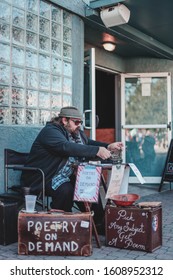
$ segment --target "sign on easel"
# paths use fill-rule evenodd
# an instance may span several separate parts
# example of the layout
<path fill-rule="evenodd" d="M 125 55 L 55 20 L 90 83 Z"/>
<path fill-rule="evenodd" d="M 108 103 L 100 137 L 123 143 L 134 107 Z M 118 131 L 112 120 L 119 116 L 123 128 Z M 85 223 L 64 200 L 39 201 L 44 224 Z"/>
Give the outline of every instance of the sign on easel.
<path fill-rule="evenodd" d="M 108 187 L 105 199 L 111 198 L 113 195 L 118 194 L 124 194 L 128 192 L 128 183 L 129 179 L 130 167 L 125 165 L 113 165 L 112 168 L 110 176 L 108 183 Z"/>
<path fill-rule="evenodd" d="M 173 182 L 173 138 L 170 143 L 169 150 L 168 148 L 168 153 L 166 159 L 164 168 L 162 176 L 161 181 L 159 188 L 159 193 L 161 190 L 164 182 L 170 182 L 170 190 L 171 188 L 171 182 Z"/>
<path fill-rule="evenodd" d="M 75 188 L 74 195 L 74 201 L 81 201 L 85 202 L 96 203 L 98 202 L 99 192 L 100 183 L 101 177 L 102 168 L 100 166 L 88 165 L 79 165 L 78 168 L 77 172 Z"/>
<path fill-rule="evenodd" d="M 86 211 L 91 211 L 90 206 L 91 203 L 98 203 L 99 197 L 99 189 L 100 185 L 102 168 L 99 166 L 94 165 L 90 165 L 86 164 L 88 165 L 79 165 L 78 168 L 77 172 L 75 188 L 74 193 L 74 201 L 80 201 L 84 202 L 84 205 L 86 209 Z M 101 245 L 93 218 L 92 216 L 92 221 L 93 229 L 96 241 L 97 244 L 100 249 Z"/>
<path fill-rule="evenodd" d="M 113 165 L 112 168 L 110 177 L 108 182 L 108 186 L 106 195 L 106 199 L 111 199 L 112 196 L 118 194 L 127 194 L 128 192 L 128 188 L 129 178 L 130 168 L 131 168 L 137 177 L 140 183 L 144 185 L 145 181 L 137 167 L 132 163 L 127 163 L 129 164 L 117 165 Z"/>

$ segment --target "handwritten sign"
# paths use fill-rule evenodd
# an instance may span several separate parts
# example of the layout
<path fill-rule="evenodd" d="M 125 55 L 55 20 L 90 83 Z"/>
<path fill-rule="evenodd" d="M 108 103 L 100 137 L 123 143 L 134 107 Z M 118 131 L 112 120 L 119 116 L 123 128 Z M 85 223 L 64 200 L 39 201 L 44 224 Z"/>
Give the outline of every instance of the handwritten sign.
<path fill-rule="evenodd" d="M 18 249 L 20 254 L 37 255 L 90 255 L 92 250 L 91 245 L 91 225 L 92 223 L 91 218 L 91 214 L 87 213 L 73 214 L 53 214 L 43 213 L 33 214 L 19 213 L 19 218 L 18 222 L 19 228 L 19 236 L 18 241 L 19 245 Z"/>
<path fill-rule="evenodd" d="M 74 195 L 74 200 L 77 201 L 92 202 L 90 203 L 97 202 L 98 202 L 99 190 L 101 177 L 101 173 L 102 169 L 100 166 L 88 165 L 79 165 L 78 168 L 77 172 L 75 188 Z"/>
<path fill-rule="evenodd" d="M 130 169 L 129 166 L 123 165 L 113 165 L 112 168 L 111 172 L 110 177 L 108 180 L 107 187 L 106 199 L 110 198 L 110 200 L 112 196 L 118 194 L 126 194 L 128 191 L 128 185 Z"/>
<path fill-rule="evenodd" d="M 171 182 L 169 183 L 173 182 L 173 139 L 172 139 L 169 146 L 168 152 L 167 154 L 165 163 L 163 171 L 161 180 L 159 188 L 159 191 L 161 191 L 162 187 L 164 182 Z M 170 186 L 171 188 L 171 183 Z"/>
<path fill-rule="evenodd" d="M 140 209 L 136 207 L 127 208 L 111 206 L 106 206 L 106 242 L 107 246 L 111 246 L 121 248 L 135 250 L 139 250 L 146 251 L 150 252 L 157 248 L 161 246 L 162 241 L 161 228 L 162 221 L 161 220 L 161 208 L 154 209 L 148 208 L 144 209 Z"/>
<path fill-rule="evenodd" d="M 127 194 L 128 192 L 129 176 L 130 172 L 130 168 L 131 168 L 137 177 L 140 183 L 144 185 L 145 181 L 137 167 L 132 163 L 127 163 L 129 164 L 117 165 L 113 165 L 112 168 L 110 175 L 108 179 L 107 188 L 106 199 L 111 199 L 113 195 L 122 194 Z"/>

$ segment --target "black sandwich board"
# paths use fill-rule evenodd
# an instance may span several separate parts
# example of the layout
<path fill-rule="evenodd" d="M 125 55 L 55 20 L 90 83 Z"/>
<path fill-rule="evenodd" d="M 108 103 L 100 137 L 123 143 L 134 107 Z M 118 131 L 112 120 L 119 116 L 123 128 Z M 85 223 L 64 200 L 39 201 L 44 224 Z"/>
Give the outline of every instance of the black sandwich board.
<path fill-rule="evenodd" d="M 173 182 L 173 138 L 170 143 L 170 144 L 166 160 L 162 176 L 161 182 L 159 188 L 159 192 L 161 191 L 162 187 L 164 181 L 169 182 L 170 182 L 170 190 L 171 188 L 171 182 Z"/>

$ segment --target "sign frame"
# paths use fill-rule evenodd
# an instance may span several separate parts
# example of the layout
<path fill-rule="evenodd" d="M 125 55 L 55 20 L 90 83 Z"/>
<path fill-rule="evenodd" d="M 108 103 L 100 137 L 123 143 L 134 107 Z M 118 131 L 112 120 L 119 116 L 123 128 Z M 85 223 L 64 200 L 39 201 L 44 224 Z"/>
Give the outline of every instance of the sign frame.
<path fill-rule="evenodd" d="M 78 166 L 76 180 L 74 194 L 73 200 L 75 201 L 79 201 L 93 203 L 98 203 L 99 195 L 100 182 L 101 182 L 102 167 L 100 166 L 88 164 L 86 165 L 80 165 Z"/>

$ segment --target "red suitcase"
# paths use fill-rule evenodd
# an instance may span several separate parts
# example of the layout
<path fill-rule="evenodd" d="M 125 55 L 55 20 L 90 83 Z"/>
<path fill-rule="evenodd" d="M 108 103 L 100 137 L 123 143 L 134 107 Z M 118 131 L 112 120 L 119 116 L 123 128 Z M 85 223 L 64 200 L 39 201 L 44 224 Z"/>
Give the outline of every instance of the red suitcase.
<path fill-rule="evenodd" d="M 139 250 L 151 252 L 162 246 L 162 210 L 161 206 L 153 207 L 153 202 L 151 207 L 148 202 L 146 207 L 141 207 L 135 206 L 121 207 L 111 206 L 106 206 L 105 218 L 106 226 L 106 245 L 109 246 L 133 250 Z"/>
<path fill-rule="evenodd" d="M 71 214 L 73 213 L 44 212 L 40 212 L 32 214 L 28 213 L 25 213 L 21 211 L 18 218 L 18 254 L 29 255 L 65 255 L 84 256 L 88 256 L 92 254 L 92 218 L 91 213 L 79 213 Z"/>

